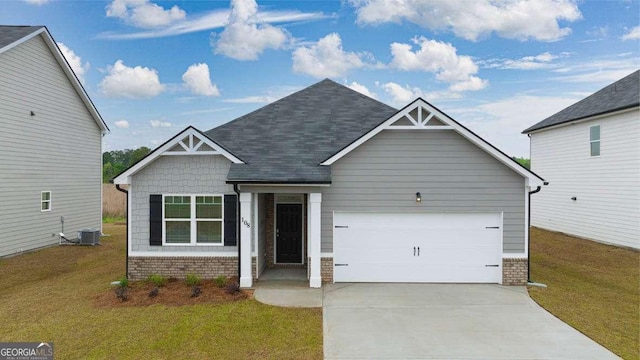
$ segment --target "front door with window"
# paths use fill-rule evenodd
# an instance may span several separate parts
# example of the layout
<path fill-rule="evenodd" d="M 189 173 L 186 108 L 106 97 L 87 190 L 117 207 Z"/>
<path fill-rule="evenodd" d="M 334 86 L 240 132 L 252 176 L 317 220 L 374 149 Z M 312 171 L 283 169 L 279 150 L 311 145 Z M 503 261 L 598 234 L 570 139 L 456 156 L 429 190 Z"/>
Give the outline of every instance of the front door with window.
<path fill-rule="evenodd" d="M 276 211 L 276 263 L 302 263 L 302 204 L 277 204 Z"/>

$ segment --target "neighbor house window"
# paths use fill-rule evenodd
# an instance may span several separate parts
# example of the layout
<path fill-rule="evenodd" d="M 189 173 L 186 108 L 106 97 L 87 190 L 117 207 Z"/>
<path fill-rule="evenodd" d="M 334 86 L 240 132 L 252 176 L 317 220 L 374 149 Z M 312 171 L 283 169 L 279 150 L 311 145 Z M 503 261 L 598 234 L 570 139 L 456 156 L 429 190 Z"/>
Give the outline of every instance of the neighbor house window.
<path fill-rule="evenodd" d="M 223 239 L 222 225 L 223 221 L 223 197 L 220 195 L 164 195 L 164 214 L 163 218 L 164 226 L 164 238 L 166 244 L 178 244 L 195 245 L 199 244 L 210 245 L 223 245 Z"/>
<path fill-rule="evenodd" d="M 42 191 L 41 194 L 41 211 L 50 211 L 51 209 L 51 191 Z"/>
<path fill-rule="evenodd" d="M 590 129 L 590 155 L 593 156 L 599 156 L 600 154 L 600 126 L 598 125 L 596 126 L 591 126 Z"/>

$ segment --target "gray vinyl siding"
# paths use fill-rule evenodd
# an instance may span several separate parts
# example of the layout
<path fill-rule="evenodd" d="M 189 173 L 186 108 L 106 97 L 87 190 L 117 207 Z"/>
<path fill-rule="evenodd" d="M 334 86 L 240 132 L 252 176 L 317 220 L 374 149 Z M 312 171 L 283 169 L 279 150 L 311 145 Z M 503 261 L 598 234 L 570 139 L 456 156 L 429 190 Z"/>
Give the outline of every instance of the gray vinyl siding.
<path fill-rule="evenodd" d="M 57 233 L 62 230 L 60 218 L 64 217 L 64 233 L 74 239 L 78 230 L 86 228 L 101 229 L 101 136 L 100 129 L 42 38 L 38 36 L 0 54 L 0 200 L 0 257 L 58 243 Z M 40 191 L 52 191 L 52 211 L 40 212 Z"/>
<path fill-rule="evenodd" d="M 525 195 L 524 178 L 452 130 L 419 131 L 403 130 L 385 130 L 363 144 L 332 165 L 332 186 L 322 190 L 322 252 L 332 252 L 333 211 L 418 212 L 503 212 L 504 220 L 503 238 L 504 242 L 503 249 L 505 253 L 524 253 Z M 416 191 L 422 194 L 422 203 L 415 202 Z"/>
<path fill-rule="evenodd" d="M 180 156 L 161 156 L 132 177 L 131 202 L 131 239 L 132 251 L 145 252 L 161 252 L 165 251 L 180 252 L 217 252 L 222 251 L 237 252 L 237 247 L 223 246 L 149 246 L 149 194 L 235 194 L 232 185 L 226 184 L 226 178 L 231 162 L 223 156 L 217 155 L 182 155 Z"/>

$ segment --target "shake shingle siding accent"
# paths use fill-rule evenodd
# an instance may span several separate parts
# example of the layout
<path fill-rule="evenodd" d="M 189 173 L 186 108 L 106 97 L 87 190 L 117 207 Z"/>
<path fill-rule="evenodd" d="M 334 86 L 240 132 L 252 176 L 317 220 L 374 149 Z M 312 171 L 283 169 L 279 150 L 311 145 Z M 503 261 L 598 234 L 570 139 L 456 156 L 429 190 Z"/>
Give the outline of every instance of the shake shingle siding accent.
<path fill-rule="evenodd" d="M 238 249 L 234 246 L 149 246 L 149 197 L 153 194 L 234 194 L 233 186 L 225 183 L 226 176 L 231 162 L 222 156 L 211 155 L 201 156 L 162 156 L 133 176 L 131 196 L 132 205 L 131 210 L 132 251 L 154 251 L 158 252 L 173 251 L 205 252 L 209 251 L 228 251 L 236 253 Z"/>
<path fill-rule="evenodd" d="M 245 181 L 319 183 L 331 182 L 331 167 L 317 165 L 329 157 L 384 121 L 397 111 L 393 108 L 329 80 L 324 80 L 300 91 L 226 124 L 206 132 L 214 142 L 221 144 L 248 164 L 233 164 L 228 175 L 228 181 Z"/>
<path fill-rule="evenodd" d="M 322 218 L 322 252 L 332 252 L 332 223 L 334 211 L 424 212 L 504 212 L 504 242 L 503 251 L 507 253 L 524 253 L 525 194 L 523 178 L 453 131 L 425 131 L 385 130 L 368 141 L 332 165 L 332 186 L 323 189 Z M 416 192 L 421 192 L 422 202 L 415 202 Z"/>

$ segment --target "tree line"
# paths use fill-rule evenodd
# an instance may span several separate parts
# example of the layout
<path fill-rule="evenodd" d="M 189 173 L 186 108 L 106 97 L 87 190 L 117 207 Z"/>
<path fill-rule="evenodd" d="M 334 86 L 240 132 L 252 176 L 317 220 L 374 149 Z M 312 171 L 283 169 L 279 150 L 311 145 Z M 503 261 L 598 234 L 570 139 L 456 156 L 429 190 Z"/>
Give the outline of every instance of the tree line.
<path fill-rule="evenodd" d="M 103 174 L 102 179 L 103 183 L 108 183 L 116 176 L 129 167 L 137 162 L 144 157 L 150 152 L 149 148 L 144 146 L 136 149 L 130 149 L 109 151 L 103 153 Z"/>

